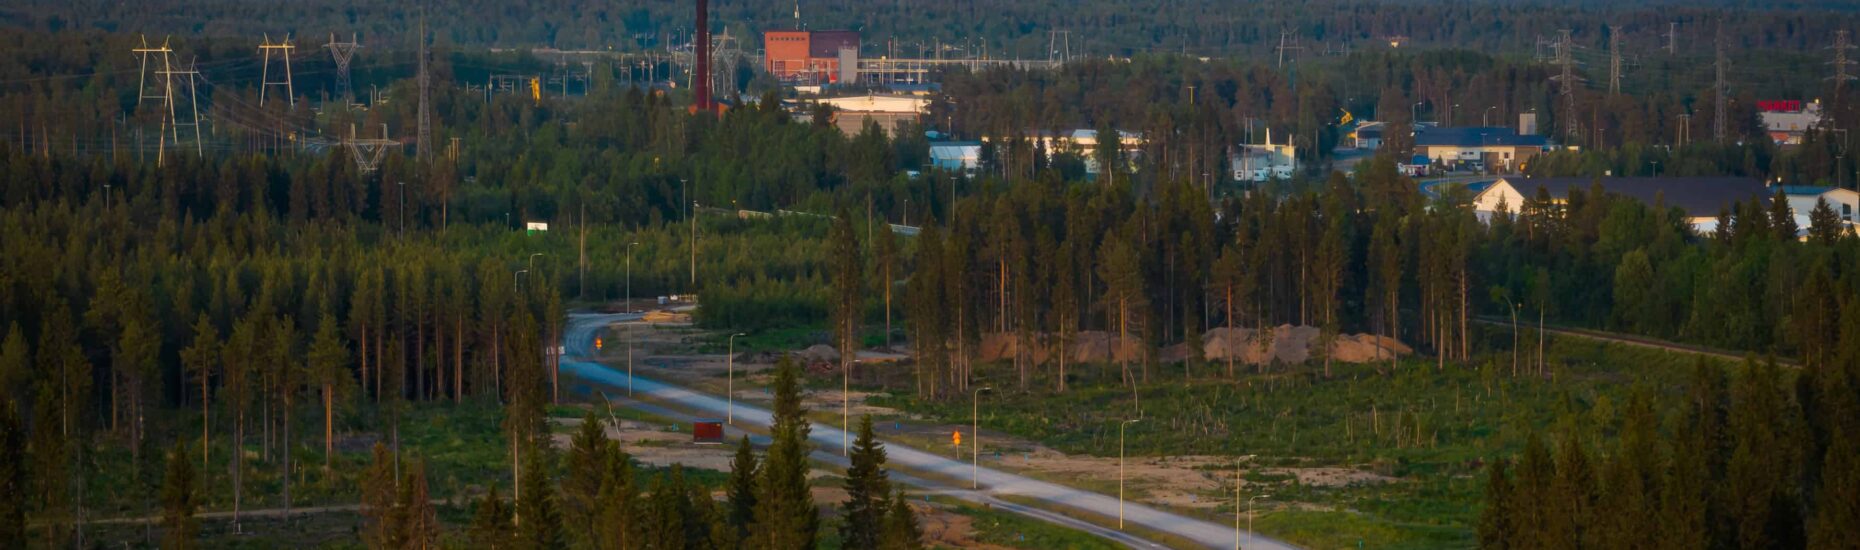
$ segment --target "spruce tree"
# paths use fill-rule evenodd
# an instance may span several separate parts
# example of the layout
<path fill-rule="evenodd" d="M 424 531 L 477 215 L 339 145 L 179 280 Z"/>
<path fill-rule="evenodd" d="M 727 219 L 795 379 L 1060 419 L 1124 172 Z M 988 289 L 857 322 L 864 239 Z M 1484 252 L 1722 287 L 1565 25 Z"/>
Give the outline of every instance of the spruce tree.
<path fill-rule="evenodd" d="M 893 493 L 890 503 L 886 507 L 888 511 L 885 517 L 883 530 L 878 546 L 881 550 L 919 550 L 923 548 L 922 533 L 914 513 L 905 498 L 904 494 L 901 490 Z"/>
<path fill-rule="evenodd" d="M 687 547 L 688 533 L 687 522 L 695 519 L 690 509 L 685 479 L 682 466 L 674 463 L 665 474 L 657 478 L 646 502 L 646 510 L 642 541 L 647 548 L 662 549 L 681 549 Z"/>
<path fill-rule="evenodd" d="M 731 469 L 726 486 L 726 496 L 729 507 L 724 520 L 734 531 L 738 541 L 747 540 L 749 535 L 749 529 L 754 520 L 754 514 L 756 499 L 756 482 L 759 472 L 758 462 L 748 436 L 744 435 L 741 439 L 731 464 Z"/>
<path fill-rule="evenodd" d="M 891 492 L 884 466 L 886 458 L 885 448 L 876 440 L 870 415 L 865 415 L 862 419 L 850 458 L 850 465 L 847 471 L 845 485 L 848 497 L 842 506 L 840 533 L 842 544 L 848 548 L 869 548 L 877 546 L 886 514 L 887 495 Z"/>
<path fill-rule="evenodd" d="M 477 505 L 471 522 L 467 530 L 467 539 L 471 547 L 491 550 L 509 548 L 514 548 L 515 529 L 511 522 L 511 510 L 499 496 L 494 484 L 484 497 Z"/>
<path fill-rule="evenodd" d="M 377 442 L 372 449 L 372 461 L 361 476 L 361 511 L 366 523 L 362 538 L 370 547 L 379 548 L 395 546 L 401 531 L 400 519 L 396 512 L 398 500 L 395 459 L 384 442 Z"/>
<path fill-rule="evenodd" d="M 608 454 L 617 450 L 616 445 L 606 437 L 603 420 L 590 409 L 584 416 L 579 427 L 573 436 L 565 458 L 565 473 L 561 484 L 562 512 L 565 529 L 573 540 L 585 547 L 593 547 L 599 539 L 596 522 L 599 516 L 600 494 L 607 472 Z"/>
<path fill-rule="evenodd" d="M 519 547 L 538 550 L 562 547 L 565 543 L 561 528 L 561 517 L 558 507 L 555 485 L 549 478 L 550 455 L 539 448 L 530 448 L 523 453 L 526 458 L 523 469 L 523 493 L 517 500 L 515 520 Z"/>
<path fill-rule="evenodd" d="M 1815 512 L 1808 529 L 1808 548 L 1854 548 L 1860 544 L 1860 443 L 1849 432 L 1841 431 L 1835 435 L 1826 457 L 1820 483 L 1815 496 Z"/>
<path fill-rule="evenodd" d="M 432 504 L 426 475 L 426 463 L 423 459 L 412 463 L 403 479 L 398 506 L 403 516 L 401 523 L 402 532 L 400 539 L 404 548 L 423 549 L 438 548 L 441 531 L 436 509 Z"/>
<path fill-rule="evenodd" d="M 1516 533 L 1517 527 L 1511 515 L 1514 504 L 1510 481 L 1504 461 L 1494 461 L 1487 466 L 1487 483 L 1484 494 L 1484 507 L 1480 515 L 1477 528 L 1478 546 L 1483 549 L 1494 550 L 1505 550 L 1513 547 L 1511 540 Z"/>
<path fill-rule="evenodd" d="M 606 463 L 602 467 L 604 472 L 599 497 L 599 514 L 595 527 L 598 532 L 598 548 L 618 550 L 630 549 L 639 546 L 639 535 L 641 520 L 639 493 L 630 456 L 617 446 L 611 452 L 606 454 Z"/>
<path fill-rule="evenodd" d="M 26 484 L 25 442 L 26 436 L 14 403 L 9 399 L 0 397 L 0 494 L 11 495 L 16 498 L 0 499 L 0 540 L 26 541 L 25 507 L 27 503 L 25 496 L 29 494 Z"/>
<path fill-rule="evenodd" d="M 187 446 L 183 441 L 169 454 L 162 489 L 163 516 L 162 523 L 164 534 L 161 547 L 170 550 L 194 548 L 198 546 L 200 523 L 195 514 L 200 506 L 200 493 L 198 477 L 187 454 Z M 23 538 L 7 539 L 8 540 L 23 540 Z"/>
<path fill-rule="evenodd" d="M 755 520 L 747 546 L 770 550 L 801 550 L 811 548 L 816 544 L 819 520 L 807 479 L 810 428 L 801 403 L 799 367 L 791 357 L 784 356 L 776 366 L 773 383 L 774 395 L 772 441 L 757 480 L 757 496 L 754 513 Z"/>

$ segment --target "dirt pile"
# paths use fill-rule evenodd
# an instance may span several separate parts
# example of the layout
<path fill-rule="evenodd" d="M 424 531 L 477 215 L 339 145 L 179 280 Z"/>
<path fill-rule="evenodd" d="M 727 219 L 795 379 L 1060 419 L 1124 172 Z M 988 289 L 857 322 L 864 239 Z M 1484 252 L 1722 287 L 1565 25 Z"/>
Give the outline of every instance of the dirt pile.
<path fill-rule="evenodd" d="M 1324 355 L 1322 333 L 1317 327 L 1286 325 L 1261 330 L 1248 328 L 1214 328 L 1202 336 L 1202 355 L 1208 361 L 1234 361 L 1249 364 L 1281 363 L 1294 364 L 1321 359 Z M 1140 341 L 1124 342 L 1113 334 L 1101 331 L 1085 331 L 1073 335 L 1065 344 L 1065 357 L 1070 363 L 1111 362 L 1141 359 Z M 1336 361 L 1350 363 L 1369 362 L 1412 353 L 1412 349 L 1393 339 L 1369 334 L 1341 334 L 1331 343 L 1329 354 Z M 1053 334 L 1036 334 L 1026 343 L 1014 333 L 992 333 L 984 336 L 977 352 L 982 361 L 1011 360 L 1024 344 L 1028 356 L 1038 363 L 1048 362 L 1058 342 Z M 1193 351 L 1186 342 L 1159 349 L 1159 359 L 1168 363 L 1187 361 Z"/>

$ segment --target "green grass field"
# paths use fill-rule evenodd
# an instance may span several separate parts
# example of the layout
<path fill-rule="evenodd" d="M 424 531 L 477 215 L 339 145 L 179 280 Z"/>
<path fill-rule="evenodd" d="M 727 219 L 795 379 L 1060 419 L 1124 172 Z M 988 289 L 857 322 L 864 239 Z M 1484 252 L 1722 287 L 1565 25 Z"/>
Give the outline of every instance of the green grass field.
<path fill-rule="evenodd" d="M 1054 393 L 1050 378 L 1019 392 L 1017 378 L 1005 364 L 978 367 L 982 381 L 998 390 L 981 398 L 981 427 L 1036 441 L 1068 453 L 1117 457 L 1119 421 L 1144 417 L 1127 429 L 1127 452 L 1132 456 L 1256 456 L 1244 466 L 1253 491 L 1272 493 L 1255 525 L 1260 532 L 1312 547 L 1428 548 L 1472 546 L 1471 529 L 1477 517 L 1483 480 L 1479 475 L 1485 461 L 1517 452 L 1530 430 L 1560 422 L 1611 422 L 1630 389 L 1641 384 L 1666 397 L 1680 393 L 1697 360 L 1693 357 L 1573 339 L 1554 339 L 1547 352 L 1546 374 L 1511 376 L 1510 352 L 1480 354 L 1471 365 L 1449 364 L 1442 368 L 1424 358 L 1405 360 L 1398 367 L 1334 364 L 1332 378 L 1323 377 L 1321 365 L 1243 369 L 1235 379 L 1226 379 L 1224 364 L 1188 367 L 1189 379 L 1180 365 L 1150 367 L 1150 381 L 1135 392 L 1118 384 L 1116 365 L 1075 366 L 1070 393 Z M 909 382 L 892 374 L 890 396 L 871 399 L 873 404 L 898 408 L 943 422 L 968 424 L 971 412 L 969 400 L 926 401 L 909 398 Z M 1326 487 L 1302 485 L 1288 475 L 1270 476 L 1256 470 L 1265 467 L 1345 467 L 1391 477 L 1393 481 Z M 1195 496 L 1228 502 L 1203 514 L 1212 521 L 1232 522 L 1231 485 L 1223 492 Z"/>

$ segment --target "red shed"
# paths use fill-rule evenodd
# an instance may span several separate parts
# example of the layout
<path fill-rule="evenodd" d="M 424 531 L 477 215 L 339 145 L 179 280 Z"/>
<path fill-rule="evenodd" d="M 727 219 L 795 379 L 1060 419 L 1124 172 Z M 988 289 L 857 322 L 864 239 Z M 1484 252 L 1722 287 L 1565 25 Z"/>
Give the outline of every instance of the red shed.
<path fill-rule="evenodd" d="M 723 444 L 724 438 L 723 421 L 711 419 L 695 420 L 692 427 L 693 442 L 697 444 Z"/>

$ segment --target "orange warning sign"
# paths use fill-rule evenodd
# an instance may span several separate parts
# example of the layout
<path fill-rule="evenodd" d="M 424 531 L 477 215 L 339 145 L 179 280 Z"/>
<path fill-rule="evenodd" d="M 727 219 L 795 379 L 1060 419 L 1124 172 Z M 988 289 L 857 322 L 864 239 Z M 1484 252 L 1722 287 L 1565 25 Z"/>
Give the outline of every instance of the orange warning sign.
<path fill-rule="evenodd" d="M 597 350 L 600 350 L 602 347 L 602 339 L 597 337 L 594 341 L 594 345 Z"/>
<path fill-rule="evenodd" d="M 961 435 L 959 430 L 952 432 L 952 446 L 961 446 Z"/>

